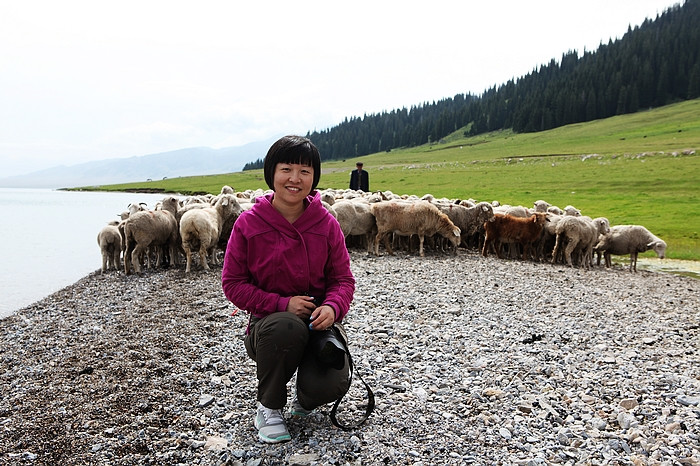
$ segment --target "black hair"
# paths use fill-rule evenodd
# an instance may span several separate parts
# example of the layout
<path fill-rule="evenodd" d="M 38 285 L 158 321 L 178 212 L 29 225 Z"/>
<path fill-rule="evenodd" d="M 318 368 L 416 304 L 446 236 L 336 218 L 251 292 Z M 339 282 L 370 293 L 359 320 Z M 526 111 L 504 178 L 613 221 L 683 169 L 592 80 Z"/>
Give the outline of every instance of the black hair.
<path fill-rule="evenodd" d="M 313 168 L 313 182 L 311 190 L 315 190 L 319 182 L 321 173 L 320 166 L 320 154 L 317 148 L 308 138 L 293 135 L 289 135 L 281 138 L 274 143 L 269 149 L 265 158 L 263 167 L 265 180 L 269 188 L 274 190 L 274 176 L 276 165 L 279 163 L 308 165 Z"/>

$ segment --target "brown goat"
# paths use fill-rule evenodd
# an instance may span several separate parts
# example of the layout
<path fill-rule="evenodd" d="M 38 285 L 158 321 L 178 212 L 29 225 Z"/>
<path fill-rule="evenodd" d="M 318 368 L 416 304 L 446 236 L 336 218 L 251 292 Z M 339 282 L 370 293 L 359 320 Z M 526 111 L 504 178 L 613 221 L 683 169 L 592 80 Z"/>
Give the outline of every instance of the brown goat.
<path fill-rule="evenodd" d="M 530 249 L 533 243 L 539 239 L 542 233 L 545 222 L 548 221 L 546 213 L 536 213 L 527 218 L 522 218 L 504 214 L 495 214 L 493 222 L 484 222 L 485 235 L 485 239 L 482 251 L 482 256 L 487 257 L 489 247 L 493 245 L 499 258 L 502 258 L 500 248 L 501 244 L 508 243 L 520 244 L 523 249 L 523 259 L 528 260 Z"/>

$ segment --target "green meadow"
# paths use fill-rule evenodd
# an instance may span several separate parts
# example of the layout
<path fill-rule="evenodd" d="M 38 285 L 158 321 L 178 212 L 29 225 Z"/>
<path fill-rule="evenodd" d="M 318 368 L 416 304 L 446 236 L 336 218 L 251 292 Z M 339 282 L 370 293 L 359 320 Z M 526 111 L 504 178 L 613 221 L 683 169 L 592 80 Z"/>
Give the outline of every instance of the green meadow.
<path fill-rule="evenodd" d="M 585 123 L 571 125 L 540 133 L 518 134 L 502 131 L 466 138 L 463 129 L 436 143 L 323 163 L 320 188 L 347 188 L 350 174 L 357 160 L 362 160 L 370 176 L 370 189 L 409 194 L 487 201 L 497 200 L 502 204 L 530 206 L 540 198 L 560 207 L 572 205 L 591 217 L 606 216 L 612 224 L 641 224 L 668 243 L 667 257 L 675 259 L 700 260 L 700 156 L 696 153 L 700 146 L 700 100 L 692 100 L 652 110 Z M 223 185 L 229 185 L 238 191 L 266 187 L 261 170 L 217 175 L 177 178 L 149 182 L 82 188 L 119 191 L 144 189 L 187 194 L 201 192 L 218 193 Z M 251 161 L 265 155 L 251 154 Z M 644 256 L 654 257 L 648 251 Z"/>

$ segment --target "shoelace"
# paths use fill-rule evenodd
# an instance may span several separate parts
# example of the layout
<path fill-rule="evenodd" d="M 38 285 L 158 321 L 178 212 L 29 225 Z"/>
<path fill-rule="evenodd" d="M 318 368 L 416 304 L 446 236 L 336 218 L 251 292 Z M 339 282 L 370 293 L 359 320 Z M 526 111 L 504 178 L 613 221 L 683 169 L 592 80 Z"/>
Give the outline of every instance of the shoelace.
<path fill-rule="evenodd" d="M 284 422 L 280 410 L 271 409 L 263 408 L 263 414 L 265 418 L 267 425 L 271 425 L 280 424 Z"/>

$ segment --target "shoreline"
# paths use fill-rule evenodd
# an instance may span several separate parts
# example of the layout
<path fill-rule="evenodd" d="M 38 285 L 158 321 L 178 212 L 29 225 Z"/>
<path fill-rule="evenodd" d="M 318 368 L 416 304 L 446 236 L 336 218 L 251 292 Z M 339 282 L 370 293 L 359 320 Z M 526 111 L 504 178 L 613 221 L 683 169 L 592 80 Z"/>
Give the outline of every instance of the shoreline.
<path fill-rule="evenodd" d="M 247 357 L 241 341 L 247 318 L 225 299 L 220 288 L 220 267 L 186 276 L 182 270 L 148 271 L 144 277 L 94 273 L 0 321 L 1 357 L 0 461 L 34 464 L 245 463 L 352 464 L 461 464 L 549 462 L 558 463 L 633 461 L 648 462 L 679 461 L 689 464 L 700 459 L 700 281 L 666 273 L 639 271 L 636 275 L 620 267 L 587 271 L 560 266 L 485 258 L 462 250 L 458 256 L 428 254 L 425 258 L 402 254 L 376 258 L 351 250 L 352 266 L 358 287 L 346 325 L 357 370 L 374 389 L 378 407 L 365 426 L 348 433 L 331 426 L 325 406 L 306 419 L 288 421 L 293 441 L 275 446 L 260 444 L 251 425 L 256 387 L 254 364 Z M 361 386 L 340 407 L 361 411 Z"/>
<path fill-rule="evenodd" d="M 654 273 L 665 273 L 700 280 L 700 261 L 672 259 L 660 259 L 652 257 L 639 257 L 637 266 L 638 270 Z M 613 269 L 627 270 L 629 266 L 629 258 L 625 256 L 613 256 Z M 44 299 L 59 291 L 59 289 L 28 304 L 13 310 L 6 314 L 0 314 L 0 320 L 16 313 L 26 307 L 30 307 Z M 61 289 L 75 285 L 77 282 L 84 278 L 100 272 L 99 266 L 96 269 L 75 281 L 65 286 Z M 592 271 L 599 270 L 604 270 L 603 266 L 598 267 L 594 267 Z M 473 253 L 468 251 L 462 250 L 462 253 L 466 254 Z M 543 266 L 549 266 L 549 264 L 542 263 Z"/>

